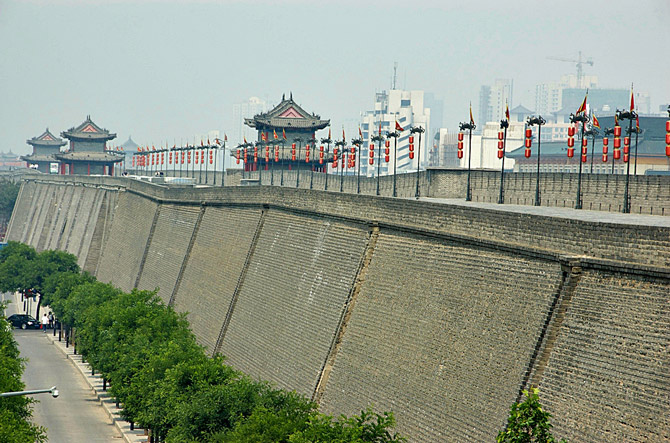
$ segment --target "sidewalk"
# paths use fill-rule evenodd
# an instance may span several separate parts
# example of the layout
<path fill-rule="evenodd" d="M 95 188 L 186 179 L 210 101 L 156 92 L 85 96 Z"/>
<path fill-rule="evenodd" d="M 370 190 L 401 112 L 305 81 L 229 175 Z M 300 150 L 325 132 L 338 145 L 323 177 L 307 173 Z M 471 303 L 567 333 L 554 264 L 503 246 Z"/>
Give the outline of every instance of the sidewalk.
<path fill-rule="evenodd" d="M 145 431 L 140 429 L 130 430 L 130 424 L 123 420 L 120 415 L 120 409 L 117 409 L 115 401 L 110 397 L 109 393 L 103 390 L 102 376 L 98 375 L 91 376 L 91 369 L 89 363 L 83 363 L 81 355 L 74 355 L 74 348 L 71 346 L 66 349 L 64 337 L 60 343 L 58 340 L 58 335 L 53 336 L 53 331 L 50 329 L 46 335 L 51 342 L 55 346 L 61 351 L 83 377 L 94 392 L 100 403 L 114 425 L 119 431 L 127 443 L 149 442 L 149 438 L 145 433 Z"/>

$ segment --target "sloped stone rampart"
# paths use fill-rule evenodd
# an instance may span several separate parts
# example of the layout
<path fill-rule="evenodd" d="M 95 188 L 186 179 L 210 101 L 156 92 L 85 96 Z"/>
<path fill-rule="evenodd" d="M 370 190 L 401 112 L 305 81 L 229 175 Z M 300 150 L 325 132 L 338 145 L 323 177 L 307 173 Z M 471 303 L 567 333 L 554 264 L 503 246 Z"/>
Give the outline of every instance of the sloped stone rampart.
<path fill-rule="evenodd" d="M 539 386 L 543 403 L 553 417 L 554 432 L 572 442 L 611 441 L 666 441 L 670 440 L 670 331 L 670 280 L 590 269 L 585 268 L 566 311 L 566 315 Z"/>
<path fill-rule="evenodd" d="M 259 220 L 261 210 L 250 208 L 218 207 L 206 207 L 205 211 L 178 289 L 174 298 L 174 308 L 180 312 L 188 312 L 188 318 L 200 344 L 204 345 L 210 354 L 213 352 L 249 251 Z"/>
<path fill-rule="evenodd" d="M 334 337 L 366 245 L 368 231 L 365 227 L 307 215 L 301 216 L 271 209 L 267 214 L 252 257 L 228 327 L 222 341 L 221 352 L 232 365 L 253 376 L 274 382 L 277 386 L 311 396 L 314 391 Z"/>
<path fill-rule="evenodd" d="M 399 431 L 417 441 L 491 441 L 504 423 L 511 403 L 515 400 L 537 339 L 546 319 L 546 314 L 560 283 L 561 273 L 559 264 L 493 251 L 489 251 L 382 229 L 362 287 L 357 299 L 322 399 L 322 408 L 329 414 L 355 414 L 372 402 L 377 410 L 393 410 L 397 418 Z"/>
<path fill-rule="evenodd" d="M 108 239 L 103 246 L 97 277 L 99 281 L 112 283 L 125 291 L 129 291 L 134 288 L 152 225 L 157 206 L 156 202 L 124 192 L 118 196 L 118 205 Z"/>
<path fill-rule="evenodd" d="M 10 221 L 7 234 L 7 241 L 23 241 L 26 230 L 29 223 L 30 215 L 33 205 L 35 194 L 38 190 L 38 185 L 34 182 L 24 182 L 21 186 Z"/>
<path fill-rule="evenodd" d="M 200 209 L 198 206 L 180 206 L 167 204 L 161 206 L 146 255 L 145 261 L 139 281 L 138 289 L 151 290 L 158 288 L 158 295 L 167 305 L 170 301 L 178 276 L 186 255 L 188 246 L 191 240 Z"/>

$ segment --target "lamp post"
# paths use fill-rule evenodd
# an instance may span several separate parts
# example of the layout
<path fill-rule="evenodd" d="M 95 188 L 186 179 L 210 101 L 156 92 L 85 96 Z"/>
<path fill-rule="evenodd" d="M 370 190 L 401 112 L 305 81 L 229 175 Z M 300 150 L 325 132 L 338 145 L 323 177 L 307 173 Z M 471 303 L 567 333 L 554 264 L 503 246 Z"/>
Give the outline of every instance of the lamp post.
<path fill-rule="evenodd" d="M 547 121 L 540 116 L 536 117 L 528 117 L 527 122 L 528 126 L 538 125 L 538 145 L 537 166 L 536 189 L 534 205 L 539 206 L 541 205 L 540 190 L 540 170 L 541 148 L 541 128 Z"/>
<path fill-rule="evenodd" d="M 297 163 L 296 161 L 297 166 L 297 170 L 296 187 L 297 188 L 299 187 L 300 171 L 300 161 L 302 146 L 302 139 L 300 138 L 295 138 L 293 142 L 298 143 L 298 148 Z"/>
<path fill-rule="evenodd" d="M 311 171 L 310 178 L 310 182 L 309 189 L 311 190 L 313 189 L 314 167 L 314 159 L 316 152 L 317 148 L 316 144 L 316 138 L 313 137 L 310 150 L 307 150 L 310 146 L 309 143 L 306 145 L 306 157 L 305 162 L 309 164 Z M 308 152 L 310 155 L 309 159 L 307 158 Z"/>
<path fill-rule="evenodd" d="M 498 204 L 504 204 L 504 165 L 506 142 L 506 138 L 507 130 L 509 126 L 509 121 L 506 119 L 500 121 L 500 129 L 503 130 L 503 137 L 501 141 L 499 132 L 499 147 L 498 154 L 502 161 L 501 166 L 501 171 L 500 188 L 499 195 Z M 502 146 L 502 149 L 499 148 Z"/>
<path fill-rule="evenodd" d="M 330 144 L 332 143 L 332 139 L 330 137 L 330 133 L 329 135 L 329 136 L 321 139 L 321 143 L 327 144 L 326 145 L 326 158 L 324 163 L 325 167 L 325 181 L 324 190 L 328 191 L 328 162 L 329 158 Z M 330 128 L 329 131 L 330 132 Z"/>
<path fill-rule="evenodd" d="M 459 123 L 459 127 L 460 131 L 469 130 L 469 138 L 468 161 L 468 171 L 467 175 L 466 196 L 466 201 L 472 201 L 471 190 L 471 147 L 472 131 L 476 128 L 476 124 L 472 121 L 468 123 L 462 123 L 464 122 Z"/>
<path fill-rule="evenodd" d="M 54 386 L 48 389 L 41 389 L 21 391 L 10 392 L 0 393 L 0 398 L 5 397 L 21 396 L 26 395 L 30 395 L 44 393 L 49 393 L 55 398 L 59 397 L 59 392 L 56 386 Z"/>
<path fill-rule="evenodd" d="M 396 180 L 397 162 L 397 140 L 400 135 L 400 131 L 399 133 L 397 129 L 392 132 L 387 132 L 387 139 L 392 138 L 394 139 L 394 154 L 393 183 L 392 196 L 395 197 L 397 196 Z"/>
<path fill-rule="evenodd" d="M 590 174 L 593 174 L 594 153 L 595 149 L 595 141 L 599 132 L 595 127 L 591 127 L 590 129 L 585 131 L 584 134 L 587 137 L 591 137 L 592 141 L 591 157 L 590 164 Z"/>
<path fill-rule="evenodd" d="M 609 146 L 609 140 L 608 136 L 614 134 L 614 129 L 605 127 L 603 130 L 603 160 L 605 163 L 605 159 L 608 154 Z M 614 162 L 615 164 L 614 156 L 612 156 L 612 174 L 614 174 Z"/>
<path fill-rule="evenodd" d="M 357 194 L 360 194 L 360 167 L 362 159 L 361 152 L 361 147 L 363 143 L 362 137 L 357 139 L 352 139 L 352 143 L 355 147 L 357 164 Z"/>
<path fill-rule="evenodd" d="M 376 195 L 380 195 L 380 177 L 381 155 L 381 145 L 384 138 L 381 134 L 381 129 L 379 134 L 372 137 L 371 140 L 374 144 L 374 142 L 378 142 L 378 153 L 379 151 L 378 158 L 378 164 L 377 162 L 378 167 L 377 176 L 376 191 Z M 380 128 L 381 128 L 381 124 L 380 123 Z"/>
<path fill-rule="evenodd" d="M 577 115 L 571 114 L 570 117 L 570 122 L 573 123 L 581 122 L 581 156 L 579 160 L 578 183 L 576 200 L 575 209 L 582 209 L 581 181 L 582 175 L 582 165 L 586 160 L 586 156 L 584 152 L 584 148 L 585 126 L 589 122 L 589 118 L 585 112 Z"/>
<path fill-rule="evenodd" d="M 339 173 L 340 177 L 340 192 L 343 192 L 343 171 L 344 167 L 339 165 L 343 164 L 342 163 L 342 159 L 346 156 L 345 147 L 345 140 L 339 140 L 335 141 L 334 145 L 338 148 L 338 152 L 340 156 L 337 160 L 337 169 L 336 173 Z"/>
<path fill-rule="evenodd" d="M 421 159 L 421 136 L 426 130 L 420 126 L 409 129 L 412 134 L 418 133 L 418 147 L 417 160 L 416 183 L 415 198 L 419 198 L 420 194 L 419 185 L 419 175 Z"/>
<path fill-rule="evenodd" d="M 280 165 L 281 169 L 280 178 L 280 186 L 283 187 L 284 183 L 284 155 L 285 141 L 285 137 L 282 138 L 281 147 L 281 161 Z"/>
<path fill-rule="evenodd" d="M 633 120 L 637 118 L 637 113 L 632 109 L 628 111 L 616 111 L 619 120 L 625 119 L 629 119 L 629 127 L 627 131 L 629 135 L 627 138 L 629 143 L 624 142 L 624 156 L 623 160 L 627 163 L 626 177 L 624 193 L 623 213 L 630 213 L 629 181 L 630 175 L 630 162 L 629 155 L 630 135 L 633 132 L 632 125 Z"/>
<path fill-rule="evenodd" d="M 632 132 L 636 134 L 635 141 L 635 147 L 634 166 L 634 175 L 638 175 L 636 174 L 637 166 L 637 162 L 638 142 L 638 136 L 641 131 L 639 127 L 637 125 L 636 128 L 632 129 Z"/>

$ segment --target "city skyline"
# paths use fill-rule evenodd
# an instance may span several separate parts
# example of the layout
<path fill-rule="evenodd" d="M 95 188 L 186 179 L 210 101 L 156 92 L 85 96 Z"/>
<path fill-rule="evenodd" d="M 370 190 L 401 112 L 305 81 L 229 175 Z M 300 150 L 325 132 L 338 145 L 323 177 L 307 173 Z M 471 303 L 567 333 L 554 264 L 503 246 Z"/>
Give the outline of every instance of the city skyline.
<path fill-rule="evenodd" d="M 670 84 L 662 75 L 670 69 L 670 62 L 657 51 L 670 36 L 670 32 L 661 21 L 670 15 L 670 4 L 661 0 L 642 0 L 635 15 L 627 16 L 622 3 L 597 1 L 575 7 L 569 3 L 531 7 L 530 3 L 513 7 L 486 0 L 456 7 L 433 1 L 419 1 L 409 15 L 400 2 L 343 2 L 315 5 L 305 1 L 287 1 L 278 6 L 269 2 L 213 1 L 185 2 L 64 0 L 52 2 L 3 0 L 0 4 L 0 93 L 5 100 L 0 112 L 1 150 L 27 154 L 31 147 L 25 141 L 49 128 L 57 135 L 90 115 L 95 122 L 119 134 L 117 145 L 132 135 L 137 144 L 179 143 L 194 134 L 217 130 L 231 134 L 240 123 L 233 121 L 233 105 L 260 96 L 270 108 L 291 91 L 297 103 L 331 121 L 336 133 L 343 126 L 352 135 L 362 113 L 373 106 L 375 93 L 391 87 L 394 61 L 398 63 L 397 89 L 426 91 L 444 101 L 443 126 L 453 131 L 467 117 L 470 102 L 476 109 L 481 85 L 491 84 L 498 78 L 508 78 L 514 81 L 514 106 L 521 104 L 532 110 L 536 86 L 576 72 L 573 64 L 547 59 L 551 56 L 576 58 L 579 50 L 595 64 L 584 68 L 584 75 L 598 76 L 602 88 L 626 88 L 634 81 L 636 91 L 650 93 L 652 113 L 670 100 Z M 373 43 L 377 25 L 384 36 L 384 45 Z"/>

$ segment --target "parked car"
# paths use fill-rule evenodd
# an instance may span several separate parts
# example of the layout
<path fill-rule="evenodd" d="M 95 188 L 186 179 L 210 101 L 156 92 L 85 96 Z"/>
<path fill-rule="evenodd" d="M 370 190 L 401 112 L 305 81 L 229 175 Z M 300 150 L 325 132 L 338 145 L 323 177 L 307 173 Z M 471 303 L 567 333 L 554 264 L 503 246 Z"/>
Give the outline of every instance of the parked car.
<path fill-rule="evenodd" d="M 29 315 L 25 314 L 12 314 L 7 319 L 14 327 L 24 329 L 40 329 L 40 323 L 33 317 Z"/>

